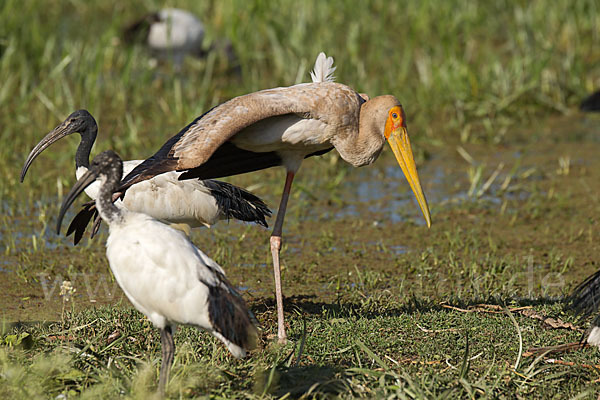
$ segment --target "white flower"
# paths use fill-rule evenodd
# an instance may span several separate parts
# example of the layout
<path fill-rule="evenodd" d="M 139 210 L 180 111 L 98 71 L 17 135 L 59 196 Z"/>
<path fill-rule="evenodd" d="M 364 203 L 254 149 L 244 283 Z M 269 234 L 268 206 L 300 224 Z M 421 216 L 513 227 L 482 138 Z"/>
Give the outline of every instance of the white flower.
<path fill-rule="evenodd" d="M 76 290 L 73 286 L 71 281 L 63 281 L 62 286 L 61 284 L 60 296 L 63 297 L 63 300 L 68 302 L 76 291 Z"/>

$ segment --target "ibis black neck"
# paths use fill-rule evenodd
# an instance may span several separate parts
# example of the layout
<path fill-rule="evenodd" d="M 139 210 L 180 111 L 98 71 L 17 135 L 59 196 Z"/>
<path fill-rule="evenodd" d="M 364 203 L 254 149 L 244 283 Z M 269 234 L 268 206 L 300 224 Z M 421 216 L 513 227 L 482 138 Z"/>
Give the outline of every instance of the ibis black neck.
<path fill-rule="evenodd" d="M 76 152 L 75 160 L 76 164 L 76 168 L 82 167 L 89 168 L 90 164 L 89 159 L 90 153 L 97 136 L 97 125 L 95 123 L 90 127 L 86 127 L 80 134 L 81 136 L 81 140 Z"/>

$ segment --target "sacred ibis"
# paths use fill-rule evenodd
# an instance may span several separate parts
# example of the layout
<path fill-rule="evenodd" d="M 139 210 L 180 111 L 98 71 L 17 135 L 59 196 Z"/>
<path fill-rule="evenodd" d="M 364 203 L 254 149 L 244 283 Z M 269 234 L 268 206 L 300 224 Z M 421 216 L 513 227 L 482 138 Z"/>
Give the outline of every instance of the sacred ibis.
<path fill-rule="evenodd" d="M 262 200 L 248 191 L 224 182 L 212 180 L 178 180 L 180 173 L 171 172 L 134 186 L 128 192 L 124 199 L 116 202 L 117 206 L 123 206 L 130 210 L 147 214 L 158 220 L 176 225 L 189 234 L 189 229 L 204 226 L 209 227 L 220 220 L 234 218 L 242 221 L 253 222 L 267 227 L 266 217 L 270 216 L 271 212 Z M 76 177 L 79 178 L 88 171 L 90 153 L 97 136 L 98 126 L 92 115 L 87 110 L 78 110 L 70 115 L 35 146 L 27 158 L 21 172 L 21 183 L 34 159 L 48 147 L 62 138 L 77 132 L 82 136 L 75 155 Z M 75 240 L 77 244 L 94 211 L 88 206 L 74 221 L 69 233 L 74 230 L 76 234 Z M 86 193 L 91 199 L 96 199 L 100 184 L 99 180 L 86 188 Z M 143 160 L 133 160 L 124 162 L 124 172 L 128 173 Z"/>
<path fill-rule="evenodd" d="M 156 12 L 148 13 L 140 19 L 132 23 L 123 30 L 124 41 L 128 43 L 140 42 L 145 44 L 153 56 L 159 59 L 172 59 L 176 68 L 181 68 L 186 54 L 202 58 L 206 56 L 208 52 L 216 50 L 223 52 L 232 66 L 237 60 L 231 41 L 221 38 L 205 48 L 203 43 L 205 34 L 205 28 L 201 21 L 192 13 L 182 9 L 174 8 L 165 8 Z"/>
<path fill-rule="evenodd" d="M 60 211 L 57 226 L 59 234 L 62 220 L 67 210 L 81 192 L 99 178 L 99 185 L 96 205 L 101 217 L 109 225 L 109 235 L 106 245 L 106 252 L 110 267 L 118 283 L 132 304 L 150 320 L 161 331 L 162 359 L 159 382 L 159 391 L 164 392 L 175 349 L 173 335 L 177 324 L 184 324 L 207 330 L 224 343 L 232 354 L 238 358 L 245 357 L 246 351 L 257 347 L 258 334 L 253 317 L 242 298 L 227 280 L 221 267 L 196 247 L 183 232 L 176 230 L 146 214 L 130 211 L 112 203 L 113 192 L 118 187 L 123 171 L 123 163 L 116 153 L 109 150 L 96 156 L 87 171 L 79 179 L 65 198 Z"/>

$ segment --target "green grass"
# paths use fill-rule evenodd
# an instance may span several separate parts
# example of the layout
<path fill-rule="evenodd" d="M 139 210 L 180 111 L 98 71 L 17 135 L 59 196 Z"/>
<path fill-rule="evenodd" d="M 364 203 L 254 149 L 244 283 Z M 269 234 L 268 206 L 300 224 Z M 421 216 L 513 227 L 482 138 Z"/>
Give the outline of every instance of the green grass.
<path fill-rule="evenodd" d="M 209 335 L 190 328 L 181 328 L 176 335 L 177 351 L 168 396 L 187 398 L 207 394 L 220 398 L 277 398 L 282 396 L 318 398 L 335 395 L 344 398 L 361 397 L 382 398 L 534 397 L 571 396 L 596 390 L 589 386 L 589 380 L 598 378 L 598 369 L 586 365 L 596 350 L 588 349 L 562 356 L 561 360 L 575 365 L 550 365 L 545 358 L 523 354 L 529 346 L 541 346 L 577 340 L 581 333 L 563 330 L 540 331 L 539 321 L 508 311 L 466 313 L 417 302 L 408 306 L 383 298 L 368 307 L 358 304 L 303 306 L 303 310 L 289 314 L 291 344 L 282 347 L 269 342 L 245 360 L 233 360 L 224 347 Z M 68 315 L 64 324 L 34 325 L 13 329 L 13 336 L 4 336 L 5 341 L 21 342 L 17 345 L 4 346 L 0 351 L 1 393 L 5 398 L 69 395 L 110 398 L 123 394 L 133 398 L 143 398 L 155 390 L 160 357 L 158 332 L 135 310 L 110 307 L 95 309 Z M 556 314 L 560 311 L 556 304 L 541 306 L 542 313 Z M 29 336 L 21 340 L 21 332 L 27 332 Z M 262 320 L 267 313 L 262 311 L 258 316 Z"/>
<path fill-rule="evenodd" d="M 540 321 L 498 308 L 495 313 L 453 311 L 435 305 L 416 302 L 410 305 L 398 304 L 385 296 L 367 307 L 359 304 L 303 306 L 303 310 L 289 314 L 291 344 L 281 347 L 268 342 L 247 360 L 237 361 L 232 359 L 222 345 L 209 335 L 190 328 L 179 329 L 175 341 L 178 346 L 168 396 L 187 398 L 205 394 L 221 398 L 327 397 L 414 398 L 512 397 L 517 396 L 541 398 L 556 396 L 564 397 L 584 393 L 592 394 L 595 389 L 589 386 L 589 378 L 598 379 L 598 369 L 587 365 L 595 350 L 589 349 L 560 357 L 566 365 L 550 365 L 547 358 L 523 354 L 529 346 L 541 346 L 576 340 L 581 333 L 563 330 L 540 331 Z M 68 315 L 64 324 L 34 325 L 14 329 L 10 341 L 17 342 L 25 330 L 29 335 L 17 345 L 6 346 L 0 351 L 1 393 L 5 398 L 68 395 L 114 397 L 123 394 L 133 398 L 143 398 L 155 389 L 160 354 L 158 333 L 141 314 L 131 309 L 101 308 Z M 556 314 L 561 310 L 555 303 L 540 307 L 543 313 Z M 267 313 L 257 313 L 262 320 Z"/>
<path fill-rule="evenodd" d="M 53 232 L 59 203 L 73 181 L 75 137 L 53 147 L 34 162 L 23 185 L 18 183 L 20 167 L 33 145 L 74 110 L 86 107 L 97 119 L 100 130 L 95 153 L 111 147 L 126 159 L 144 158 L 196 116 L 231 97 L 257 90 L 304 81 L 320 50 L 336 58 L 336 79 L 370 95 L 394 94 L 403 102 L 421 179 L 432 210 L 434 226 L 427 231 L 409 189 L 387 149 L 373 166 L 353 170 L 333 153 L 307 161 L 296 180 L 287 215 L 282 256 L 284 290 L 291 343 L 281 347 L 272 342 L 276 333 L 268 240 L 269 230 L 231 222 L 193 233 L 194 242 L 225 268 L 231 281 L 242 290 L 262 325 L 262 347 L 245 360 L 234 360 L 212 336 L 184 327 L 176 335 L 177 354 L 168 393 L 170 397 L 261 398 L 595 398 L 599 389 L 598 349 L 538 357 L 528 355 L 526 349 L 577 341 L 580 331 L 552 328 L 514 308 L 531 307 L 538 313 L 587 326 L 563 310 L 559 298 L 598 266 L 600 167 L 597 117 L 578 115 L 574 108 L 585 95 L 600 86 L 600 2 L 559 0 L 522 2 L 404 1 L 180 1 L 176 6 L 195 11 L 206 22 L 208 40 L 228 36 L 240 59 L 241 75 L 234 73 L 218 53 L 204 60 L 187 59 L 179 74 L 167 63 L 151 68 L 149 55 L 140 47 L 126 47 L 119 39 L 119 29 L 145 11 L 160 8 L 159 2 L 61 1 L 0 1 L 0 152 L 0 318 L 9 321 L 48 321 L 4 326 L 0 333 L 0 398 L 113 397 L 144 398 L 155 391 L 160 357 L 158 332 L 123 297 L 107 267 L 103 247 L 107 232 L 76 247 Z M 275 209 L 283 184 L 283 170 L 273 169 L 228 179 L 253 190 Z M 71 280 L 77 290 L 73 303 L 64 305 L 58 293 L 63 280 Z M 500 307 L 472 308 L 482 302 Z"/>

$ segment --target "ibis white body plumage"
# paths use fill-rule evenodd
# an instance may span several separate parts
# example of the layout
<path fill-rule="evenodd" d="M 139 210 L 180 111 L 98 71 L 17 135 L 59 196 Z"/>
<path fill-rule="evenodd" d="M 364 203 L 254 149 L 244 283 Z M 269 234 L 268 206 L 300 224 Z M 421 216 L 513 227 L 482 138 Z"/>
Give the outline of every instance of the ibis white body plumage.
<path fill-rule="evenodd" d="M 124 37 L 126 42 L 140 42 L 146 45 L 154 57 L 161 59 L 172 59 L 176 68 L 181 68 L 184 59 L 187 54 L 198 56 L 204 56 L 203 43 L 205 31 L 204 26 L 200 20 L 192 13 L 182 9 L 172 8 L 166 8 L 159 11 L 147 14 L 124 29 Z"/>
<path fill-rule="evenodd" d="M 101 218 L 109 225 L 109 236 L 107 242 L 107 257 L 112 271 L 119 285 L 133 305 L 146 316 L 161 332 L 163 360 L 159 385 L 162 392 L 168 379 L 168 371 L 173 360 L 174 346 L 172 334 L 177 324 L 191 325 L 210 332 L 223 342 L 235 357 L 244 357 L 247 350 L 256 347 L 258 335 L 253 319 L 241 297 L 228 282 L 221 267 L 192 244 L 186 235 L 147 215 L 131 211 L 113 204 L 112 196 L 122 177 L 122 161 L 113 151 L 106 151 L 97 156 L 86 173 L 82 175 L 64 200 L 59 215 L 57 231 L 68 208 L 85 188 L 100 178 L 96 205 Z"/>
<path fill-rule="evenodd" d="M 181 64 L 185 55 L 189 53 L 201 53 L 205 30 L 203 24 L 196 16 L 189 12 L 181 9 L 173 8 L 166 8 L 157 12 L 157 20 L 151 23 L 147 38 L 147 45 L 155 55 L 165 58 L 172 56 L 177 64 Z"/>
<path fill-rule="evenodd" d="M 208 307 L 210 291 L 209 286 L 218 286 L 222 284 L 218 274 L 225 275 L 220 266 L 192 244 L 185 234 L 166 225 L 144 214 L 123 210 L 120 217 L 109 224 L 109 236 L 106 243 L 106 255 L 117 282 L 133 305 L 146 316 L 159 329 L 178 324 L 193 325 L 211 332 L 224 343 L 235 357 L 245 357 L 245 349 L 231 342 L 218 331 L 210 320 Z"/>
<path fill-rule="evenodd" d="M 150 215 L 154 218 L 163 222 L 173 224 L 182 224 L 194 228 L 205 226 L 209 227 L 228 217 L 219 206 L 215 197 L 205 182 L 198 180 L 182 181 L 178 180 L 180 173 L 171 173 L 158 176 L 154 179 L 142 182 L 134 187 L 123 200 L 119 199 L 114 203 L 120 207 L 124 207 L 128 210 Z M 93 200 L 97 198 L 100 185 L 98 180 L 85 189 L 85 193 Z M 128 173 L 144 160 L 130 160 L 123 162 L 124 175 Z M 89 170 L 85 167 L 80 167 L 76 169 L 77 180 Z"/>

